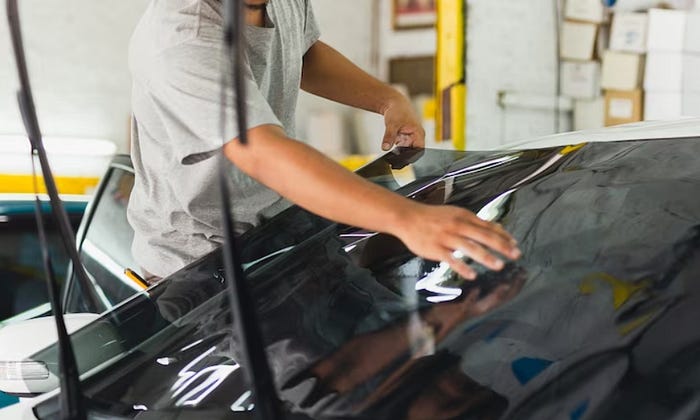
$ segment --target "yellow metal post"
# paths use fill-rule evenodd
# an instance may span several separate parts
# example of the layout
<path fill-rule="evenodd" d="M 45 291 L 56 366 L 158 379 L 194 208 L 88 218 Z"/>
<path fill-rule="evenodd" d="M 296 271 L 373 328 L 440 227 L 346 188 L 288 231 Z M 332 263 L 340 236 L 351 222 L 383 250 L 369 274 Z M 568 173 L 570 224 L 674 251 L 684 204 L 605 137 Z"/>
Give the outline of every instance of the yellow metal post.
<path fill-rule="evenodd" d="M 466 27 L 466 0 L 437 0 L 437 43 L 436 66 L 436 96 L 437 100 L 436 117 L 436 141 L 451 141 L 457 150 L 464 150 L 466 146 L 466 97 L 467 93 L 465 69 L 466 59 L 465 39 Z"/>

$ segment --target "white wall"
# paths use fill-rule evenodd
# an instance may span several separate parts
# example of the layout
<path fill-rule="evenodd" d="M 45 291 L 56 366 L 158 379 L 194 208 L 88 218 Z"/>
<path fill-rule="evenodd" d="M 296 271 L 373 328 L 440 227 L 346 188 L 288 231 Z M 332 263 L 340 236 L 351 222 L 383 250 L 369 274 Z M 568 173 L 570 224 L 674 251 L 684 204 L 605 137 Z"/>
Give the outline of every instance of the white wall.
<path fill-rule="evenodd" d="M 149 0 L 21 0 L 20 9 L 31 78 L 42 129 L 45 135 L 102 138 L 114 141 L 122 152 L 127 150 L 130 95 L 130 77 L 127 66 L 127 51 L 130 34 Z M 388 59 L 395 56 L 428 55 L 434 52 L 435 37 L 433 30 L 421 30 L 394 32 L 391 23 L 391 0 L 312 0 L 322 32 L 322 39 L 337 49 L 362 68 L 378 77 L 385 77 Z M 3 6 L 0 10 L 0 57 L 7 58 L 0 61 L 0 134 L 19 134 L 24 132 L 15 101 L 16 75 Z M 340 113 L 344 123 L 342 135 L 349 135 L 352 110 L 309 95 L 302 95 L 299 103 L 298 124 L 298 137 L 307 138 L 306 121 L 310 113 L 330 111 Z"/>
<path fill-rule="evenodd" d="M 317 19 L 321 27 L 322 40 L 338 50 L 367 72 L 383 80 L 388 78 L 388 63 L 391 58 L 435 55 L 436 37 L 434 29 L 424 29 L 401 31 L 394 31 L 392 20 L 392 8 L 393 0 L 312 0 Z M 329 139 L 322 138 L 324 134 L 309 132 L 307 121 L 312 113 L 339 112 L 343 124 L 341 136 L 347 141 L 353 143 L 357 141 L 375 143 L 378 151 L 381 139 L 355 138 L 356 133 L 352 125 L 358 111 L 306 94 L 302 94 L 299 103 L 297 123 L 297 135 L 303 139 L 311 139 L 311 143 L 340 140 L 334 131 L 328 134 Z M 381 117 L 365 118 L 374 129 L 377 124 L 381 125 Z M 370 128 L 370 132 L 378 131 Z"/>
<path fill-rule="evenodd" d="M 556 120 L 552 111 L 499 106 L 499 93 L 514 93 L 524 97 L 534 97 L 539 102 L 550 100 L 555 104 L 556 78 L 556 59 L 555 0 L 532 0 L 524 1 L 502 0 L 469 0 L 467 44 L 467 77 L 468 89 L 467 124 L 468 130 L 467 143 L 469 150 L 490 149 L 512 141 L 554 133 L 556 128 Z M 568 116 L 560 121 L 560 131 L 567 131 L 570 123 Z"/>
<path fill-rule="evenodd" d="M 393 0 L 378 0 L 379 29 L 380 51 L 379 74 L 385 78 L 388 76 L 388 62 L 391 58 L 400 57 L 418 57 L 435 55 L 437 38 L 434 28 L 402 30 L 396 32 L 393 27 L 392 17 L 393 9 Z"/>
<path fill-rule="evenodd" d="M 373 11 L 376 0 L 312 0 L 315 14 L 321 30 L 321 40 L 335 48 L 364 70 L 376 75 L 376 59 L 377 49 L 376 34 L 373 30 Z M 352 148 L 346 145 L 354 140 L 351 130 L 351 121 L 352 109 L 302 92 L 299 100 L 297 114 L 297 137 L 306 141 L 323 151 L 328 152 L 333 149 L 337 148 L 336 142 L 344 142 L 343 149 L 348 150 Z M 314 119 L 313 114 L 328 113 L 336 113 L 337 118 L 332 118 L 341 124 L 336 130 L 329 130 L 327 125 L 313 127 L 309 125 L 309 120 Z M 323 128 L 323 132 L 318 131 Z"/>
<path fill-rule="evenodd" d="M 127 66 L 127 49 L 129 37 L 148 0 L 20 0 L 20 13 L 30 75 L 42 130 L 44 135 L 99 138 L 115 141 L 121 151 L 125 151 L 128 138 L 128 120 L 130 113 L 130 78 Z M 18 134 L 24 131 L 15 101 L 17 81 L 4 6 L 0 11 L 0 70 L 0 134 Z"/>

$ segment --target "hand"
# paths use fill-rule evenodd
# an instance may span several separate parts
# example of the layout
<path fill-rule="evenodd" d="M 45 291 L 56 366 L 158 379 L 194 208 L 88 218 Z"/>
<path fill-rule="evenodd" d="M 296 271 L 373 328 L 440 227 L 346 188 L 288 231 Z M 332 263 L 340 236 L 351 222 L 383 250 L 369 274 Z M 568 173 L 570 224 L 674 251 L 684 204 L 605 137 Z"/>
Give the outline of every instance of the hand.
<path fill-rule="evenodd" d="M 383 150 L 388 151 L 395 145 L 403 147 L 415 147 L 422 148 L 425 144 L 425 132 L 419 118 L 416 114 L 410 102 L 405 97 L 401 96 L 391 102 L 383 111 L 386 129 L 382 145 Z"/>
<path fill-rule="evenodd" d="M 454 257 L 453 252 L 459 250 L 466 256 L 494 271 L 500 271 L 504 266 L 504 261 L 494 255 L 489 250 L 495 251 L 507 258 L 513 260 L 520 258 L 521 254 L 516 242 L 500 225 L 484 221 L 472 213 L 459 207 L 445 206 L 432 206 L 408 201 L 406 210 L 402 212 L 403 216 L 393 234 L 403 241 L 406 246 L 417 255 L 430 260 L 447 262 L 454 271 L 466 279 L 472 280 L 476 278 L 476 272 L 462 260 Z"/>

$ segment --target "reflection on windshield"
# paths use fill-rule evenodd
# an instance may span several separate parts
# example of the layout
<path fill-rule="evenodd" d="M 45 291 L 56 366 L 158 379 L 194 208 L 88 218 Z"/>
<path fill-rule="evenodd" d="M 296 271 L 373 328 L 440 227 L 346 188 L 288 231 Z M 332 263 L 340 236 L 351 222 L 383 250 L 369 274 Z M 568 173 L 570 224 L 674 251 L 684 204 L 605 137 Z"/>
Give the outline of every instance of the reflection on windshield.
<path fill-rule="evenodd" d="M 416 291 L 426 290 L 437 295 L 427 297 L 428 302 L 436 303 L 452 301 L 462 295 L 462 290 L 457 287 L 448 287 L 443 284 L 449 281 L 452 276 L 452 272 L 449 265 L 445 262 L 441 262 L 439 266 L 433 271 L 418 281 L 415 287 Z"/>
<path fill-rule="evenodd" d="M 178 374 L 178 379 L 171 388 L 171 399 L 176 399 L 174 404 L 178 407 L 187 406 L 196 406 L 221 385 L 228 376 L 240 368 L 239 364 L 207 366 L 199 370 L 196 369 L 198 364 L 204 359 L 216 350 L 216 347 L 211 347 L 183 368 Z"/>

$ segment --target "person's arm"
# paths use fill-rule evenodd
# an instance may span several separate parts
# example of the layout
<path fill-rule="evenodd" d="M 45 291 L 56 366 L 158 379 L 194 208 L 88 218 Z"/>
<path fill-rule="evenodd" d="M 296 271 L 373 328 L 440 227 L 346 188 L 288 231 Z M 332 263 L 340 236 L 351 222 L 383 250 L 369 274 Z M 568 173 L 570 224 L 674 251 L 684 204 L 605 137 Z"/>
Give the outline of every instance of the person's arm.
<path fill-rule="evenodd" d="M 453 269 L 467 279 L 475 279 L 476 273 L 468 265 L 452 256 L 452 251 L 459 250 L 491 269 L 500 270 L 504 263 L 485 248 L 494 250 L 511 259 L 519 258 L 520 253 L 513 238 L 498 225 L 483 221 L 467 210 L 449 206 L 430 206 L 413 201 L 375 185 L 347 170 L 314 149 L 298 141 L 288 138 L 279 126 L 265 125 L 248 130 L 250 143 L 244 147 L 235 139 L 224 146 L 224 153 L 239 169 L 298 205 L 323 217 L 342 223 L 397 236 L 413 253 L 430 260 L 448 262 Z"/>
<path fill-rule="evenodd" d="M 323 42 L 317 41 L 307 52 L 304 57 L 301 88 L 308 92 L 337 102 L 384 115 L 386 130 L 382 143 L 382 149 L 389 150 L 393 145 L 419 147 L 424 147 L 425 132 L 408 99 L 388 85 L 379 81 L 359 68 L 341 54 Z"/>

